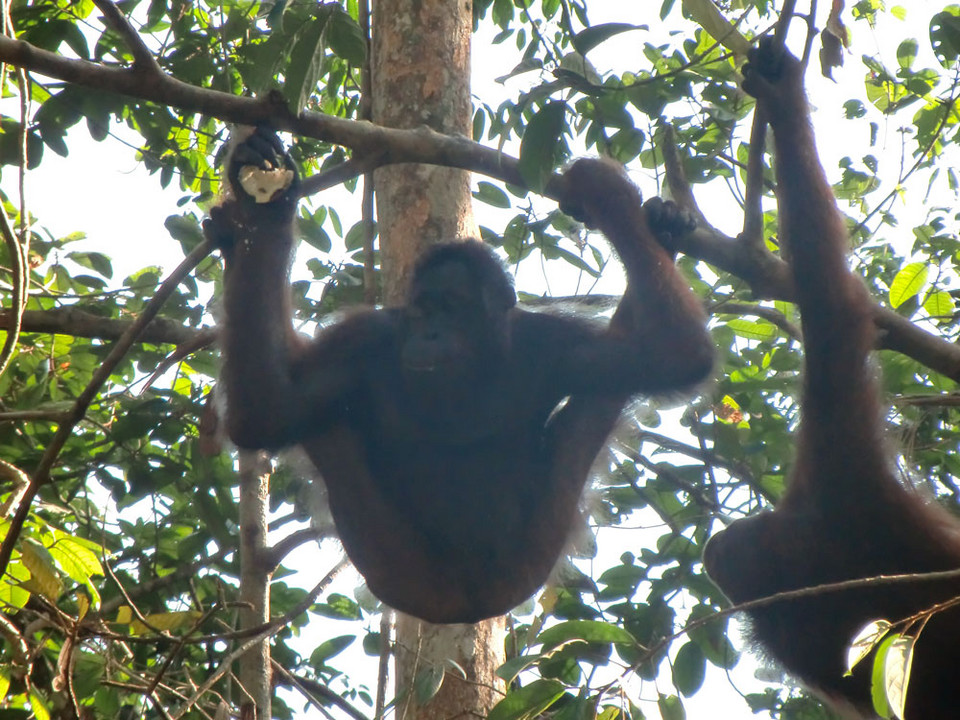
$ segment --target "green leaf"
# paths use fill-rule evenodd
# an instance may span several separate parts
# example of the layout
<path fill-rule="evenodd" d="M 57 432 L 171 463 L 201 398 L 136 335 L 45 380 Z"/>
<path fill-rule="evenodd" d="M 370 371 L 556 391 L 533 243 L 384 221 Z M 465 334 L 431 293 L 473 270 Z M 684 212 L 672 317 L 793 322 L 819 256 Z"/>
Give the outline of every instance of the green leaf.
<path fill-rule="evenodd" d="M 182 215 L 172 215 L 167 217 L 164 222 L 164 226 L 173 239 L 177 240 L 185 248 L 192 248 L 201 243 L 204 238 L 200 225 L 195 216 L 191 214 L 186 214 Z"/>
<path fill-rule="evenodd" d="M 443 683 L 445 673 L 444 668 L 441 664 L 432 664 L 418 671 L 414 683 L 414 694 L 418 705 L 423 705 L 430 701 L 439 691 Z"/>
<path fill-rule="evenodd" d="M 88 548 L 76 542 L 69 536 L 63 535 L 57 532 L 59 536 L 50 548 L 51 555 L 63 569 L 70 578 L 80 583 L 87 583 L 93 575 L 103 576 L 104 572 L 98 556 Z"/>
<path fill-rule="evenodd" d="M 712 0 L 683 0 L 682 5 L 684 12 L 698 24 L 715 40 L 728 49 L 745 57 L 751 46 L 750 44 L 719 10 Z"/>
<path fill-rule="evenodd" d="M 551 176 L 559 158 L 559 140 L 565 128 L 566 103 L 558 101 L 549 101 L 533 117 L 526 126 L 521 142 L 519 162 L 519 171 L 527 186 L 534 192 L 541 192 Z"/>
<path fill-rule="evenodd" d="M 245 84 L 251 89 L 259 94 L 264 92 L 273 85 L 275 75 L 287 57 L 289 46 L 289 39 L 278 31 L 265 41 L 244 46 L 242 56 L 244 62 L 240 68 Z"/>
<path fill-rule="evenodd" d="M 687 697 L 694 695 L 701 687 L 704 681 L 706 669 L 706 659 L 699 645 L 693 642 L 687 642 L 679 650 L 673 663 L 672 672 L 674 685 L 680 693 Z"/>
<path fill-rule="evenodd" d="M 776 326 L 769 322 L 761 319 L 755 320 L 749 320 L 742 318 L 735 318 L 727 321 L 726 325 L 739 336 L 753 340 L 764 341 L 768 341 L 777 337 L 779 331 Z"/>
<path fill-rule="evenodd" d="M 931 44 L 942 65 L 948 68 L 960 55 L 960 6 L 954 5 L 947 7 L 941 12 L 934 15 L 930 22 L 930 36 Z"/>
<path fill-rule="evenodd" d="M 895 716 L 899 718 L 906 718 L 905 708 L 909 689 L 914 649 L 917 638 L 904 635 L 900 635 L 892 639 L 891 643 L 883 648 L 883 673 L 885 694 L 887 702 L 892 709 Z"/>
<path fill-rule="evenodd" d="M 103 254 L 98 252 L 71 252 L 66 255 L 66 257 L 84 267 L 95 271 L 105 278 L 112 278 L 113 271 L 110 258 Z"/>
<path fill-rule="evenodd" d="M 319 669 L 326 665 L 326 661 L 342 652 L 356 640 L 356 635 L 342 635 L 325 641 L 315 648 L 310 658 L 310 664 L 315 668 Z"/>
<path fill-rule="evenodd" d="M 555 13 L 560 9 L 560 0 L 543 0 L 542 5 L 542 13 L 548 20 L 552 18 Z"/>
<path fill-rule="evenodd" d="M 501 208 L 509 208 L 511 205 L 509 198 L 503 190 L 490 182 L 480 181 L 478 184 L 478 190 L 472 194 L 477 199 L 491 206 Z"/>
<path fill-rule="evenodd" d="M 332 247 L 332 241 L 320 222 L 316 221 L 315 217 L 311 218 L 298 217 L 297 222 L 297 226 L 301 236 L 307 243 L 318 250 L 323 253 L 329 253 Z"/>
<path fill-rule="evenodd" d="M 893 714 L 888 701 L 886 689 L 886 682 L 885 663 L 887 652 L 893 644 L 895 640 L 902 636 L 898 633 L 891 633 L 880 644 L 874 659 L 871 678 L 871 696 L 873 708 L 879 717 L 890 718 Z"/>
<path fill-rule="evenodd" d="M 846 674 L 849 675 L 858 664 L 873 652 L 893 627 L 889 620 L 877 619 L 866 624 L 857 634 L 847 648 L 846 667 Z"/>
<path fill-rule="evenodd" d="M 535 653 L 533 654 L 525 654 L 509 660 L 504 663 L 496 672 L 497 675 L 508 683 L 512 682 L 522 671 L 538 663 L 543 656 Z"/>
<path fill-rule="evenodd" d="M 4 118 L 0 124 L 2 131 L 0 135 L 0 163 L 8 165 L 22 165 L 22 124 Z M 43 135 L 43 129 L 41 125 L 41 132 L 39 136 L 31 127 L 26 134 L 28 167 L 33 170 L 40 164 L 43 154 L 43 146 L 46 139 Z"/>
<path fill-rule="evenodd" d="M 679 697 L 674 695 L 660 695 L 658 701 L 658 706 L 663 720 L 686 720 L 685 710 Z"/>
<path fill-rule="evenodd" d="M 336 6 L 330 17 L 330 23 L 327 35 L 327 42 L 334 53 L 356 67 L 362 66 L 366 58 L 367 48 L 366 40 L 358 23 L 348 14 Z"/>
<path fill-rule="evenodd" d="M 366 239 L 366 228 L 363 221 L 357 221 L 348 231 L 344 239 L 345 248 L 349 251 L 358 250 L 362 248 Z"/>
<path fill-rule="evenodd" d="M 646 30 L 649 26 L 612 22 L 595 25 L 585 29 L 576 34 L 571 40 L 574 47 L 579 53 L 585 55 L 592 49 L 608 39 L 622 33 L 634 30 Z"/>
<path fill-rule="evenodd" d="M 365 654 L 372 657 L 379 657 L 382 653 L 384 649 L 383 637 L 381 633 L 377 632 L 369 632 L 363 637 L 362 646 Z"/>
<path fill-rule="evenodd" d="M 322 74 L 325 58 L 325 40 L 324 36 L 327 23 L 327 17 L 319 17 L 311 20 L 306 28 L 299 32 L 290 53 L 290 58 L 286 73 L 286 79 L 282 92 L 290 104 L 293 112 L 298 113 L 304 109 L 315 90 Z"/>
<path fill-rule="evenodd" d="M 21 561 L 12 561 L 8 566 L 7 572 L 0 581 L 0 603 L 11 608 L 23 608 L 30 599 L 30 592 L 22 586 L 30 577 L 29 571 Z"/>
<path fill-rule="evenodd" d="M 891 306 L 896 309 L 906 301 L 918 295 L 926 284 L 929 268 L 928 263 L 916 262 L 904 266 L 895 276 L 890 288 L 889 295 Z"/>
<path fill-rule="evenodd" d="M 202 618 L 203 614 L 197 611 L 177 611 L 173 612 L 147 614 L 143 616 L 145 622 L 135 619 L 129 619 L 130 630 L 135 635 L 144 635 L 151 634 L 157 631 L 171 631 L 183 629 L 193 629 L 198 621 Z M 118 622 L 125 622 L 119 619 L 121 614 L 118 609 Z"/>
<path fill-rule="evenodd" d="M 586 273 L 592 277 L 597 278 L 601 277 L 601 272 L 597 269 L 592 267 L 580 256 L 560 246 L 551 246 L 545 245 L 541 247 L 544 258 L 548 260 L 559 259 L 563 259 L 577 269 Z"/>
<path fill-rule="evenodd" d="M 22 543 L 21 550 L 23 563 L 30 572 L 30 585 L 45 598 L 55 604 L 62 592 L 62 585 L 52 557 L 46 547 L 34 540 L 27 538 Z"/>
<path fill-rule="evenodd" d="M 897 57 L 900 67 L 904 69 L 908 69 L 912 66 L 916 59 L 919 45 L 916 39 L 911 38 L 901 42 L 897 49 Z"/>
<path fill-rule="evenodd" d="M 579 620 L 573 620 L 560 623 L 542 632 L 537 638 L 537 642 L 541 643 L 546 650 L 571 641 L 583 641 L 593 643 L 627 644 L 631 645 L 636 644 L 636 638 L 620 626 L 597 621 Z"/>
<path fill-rule="evenodd" d="M 46 700 L 42 697 L 36 689 L 31 689 L 29 693 L 30 705 L 36 720 L 50 720 L 51 716 Z"/>
<path fill-rule="evenodd" d="M 544 712 L 565 694 L 565 687 L 560 681 L 539 679 L 509 694 L 492 708 L 488 715 L 488 720 L 523 720 L 537 716 Z"/>
<path fill-rule="evenodd" d="M 595 698 L 579 696 L 567 702 L 552 716 L 556 720 L 616 720 L 623 717 L 619 708 L 607 707 L 601 713 L 597 713 Z"/>
<path fill-rule="evenodd" d="M 934 291 L 928 295 L 923 304 L 923 309 L 932 317 L 944 321 L 949 320 L 952 316 L 955 310 L 956 305 L 953 298 L 949 293 L 942 291 Z"/>
<path fill-rule="evenodd" d="M 724 669 L 732 669 L 737 663 L 739 659 L 739 654 L 727 637 L 726 632 L 727 626 L 725 622 L 715 621 L 700 625 L 690 630 L 689 637 L 699 645 L 705 657 L 711 664 Z M 693 621 L 716 616 L 716 609 L 708 605 L 698 605 L 693 608 L 688 619 L 688 624 Z"/>
<path fill-rule="evenodd" d="M 311 608 L 311 611 L 330 618 L 345 620 L 355 620 L 361 617 L 359 605 L 353 600 L 339 593 L 332 593 L 327 597 L 326 602 L 315 605 Z"/>
<path fill-rule="evenodd" d="M 483 138 L 486 120 L 482 109 L 478 109 L 474 114 L 472 128 L 472 139 L 477 142 L 480 142 Z"/>
<path fill-rule="evenodd" d="M 284 13 L 289 5 L 289 0 L 277 0 L 269 10 L 266 16 L 268 27 L 275 28 L 279 28 L 282 23 Z"/>

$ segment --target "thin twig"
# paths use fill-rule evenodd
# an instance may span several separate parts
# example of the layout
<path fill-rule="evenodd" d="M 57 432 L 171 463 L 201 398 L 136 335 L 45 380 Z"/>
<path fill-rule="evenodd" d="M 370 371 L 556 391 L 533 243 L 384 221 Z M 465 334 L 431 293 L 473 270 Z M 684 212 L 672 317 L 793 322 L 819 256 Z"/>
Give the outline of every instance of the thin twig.
<path fill-rule="evenodd" d="M 109 0 L 92 0 L 103 15 L 102 19 L 107 27 L 118 34 L 130 50 L 134 60 L 134 65 L 137 70 L 145 72 L 157 73 L 161 72 L 160 66 L 155 59 L 153 54 L 145 44 L 137 31 L 114 3 Z"/>
<path fill-rule="evenodd" d="M 364 284 L 364 302 L 368 305 L 375 305 L 377 297 L 374 251 L 374 236 L 375 232 L 374 215 L 374 200 L 375 182 L 373 170 L 364 173 L 362 182 L 361 217 L 363 240 L 364 264 L 363 278 Z M 361 72 L 360 118 L 367 121 L 372 120 L 372 59 L 370 0 L 359 0 L 359 22 L 366 48 L 366 52 Z"/>
<path fill-rule="evenodd" d="M 208 642 L 212 640 L 237 639 L 248 638 L 243 643 L 223 659 L 219 667 L 197 689 L 194 693 L 172 716 L 175 720 L 187 712 L 231 667 L 247 650 L 286 627 L 292 619 L 307 611 L 339 572 L 349 564 L 342 559 L 307 595 L 302 601 L 285 614 L 266 623 L 237 632 L 214 636 L 194 638 L 191 643 Z"/>
<path fill-rule="evenodd" d="M 710 309 L 711 314 L 753 315 L 771 323 L 795 340 L 802 340 L 801 328 L 790 322 L 784 314 L 775 308 L 749 303 L 741 302 L 723 301 L 713 305 Z"/>
<path fill-rule="evenodd" d="M 309 702 L 322 712 L 326 713 L 326 709 L 316 696 L 337 707 L 354 720 L 371 720 L 367 716 L 341 696 L 322 683 L 308 678 L 304 678 L 293 674 L 274 660 L 270 660 L 272 669 L 284 677 L 306 697 Z"/>
<path fill-rule="evenodd" d="M 0 354 L 0 377 L 5 372 L 15 354 L 19 341 L 22 319 L 27 297 L 29 284 L 29 274 L 28 251 L 24 243 L 29 241 L 26 231 L 25 206 L 25 187 L 27 114 L 26 95 L 26 72 L 21 68 L 17 68 L 16 72 L 20 101 L 21 129 L 19 141 L 21 152 L 19 173 L 21 238 L 17 238 L 4 209 L 0 206 L 0 231 L 13 264 L 12 275 L 13 292 L 11 296 L 11 311 L 7 329 L 7 336 Z M 10 0 L 4 0 L 2 8 L 2 35 L 13 38 L 15 34 L 10 13 Z M 6 88 L 7 79 L 7 67 L 5 63 L 0 80 L 0 89 Z"/>
<path fill-rule="evenodd" d="M 750 139 L 744 195 L 744 217 L 743 228 L 738 240 L 753 251 L 766 251 L 763 234 L 763 215 L 762 202 L 765 188 L 763 159 L 765 144 L 767 122 L 760 106 L 755 107 Z"/>

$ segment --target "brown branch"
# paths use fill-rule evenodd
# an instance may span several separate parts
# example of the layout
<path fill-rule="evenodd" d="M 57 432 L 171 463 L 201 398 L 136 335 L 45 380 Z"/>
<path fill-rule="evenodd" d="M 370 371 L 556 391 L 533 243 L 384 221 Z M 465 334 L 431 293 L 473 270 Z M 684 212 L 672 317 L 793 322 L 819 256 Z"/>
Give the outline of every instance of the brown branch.
<path fill-rule="evenodd" d="M 666 183 L 673 201 L 693 215 L 701 226 L 709 226 L 709 222 L 697 203 L 694 196 L 685 172 L 677 145 L 676 134 L 673 125 L 667 124 L 664 129 L 661 142 L 659 147 L 664 161 Z"/>
<path fill-rule="evenodd" d="M 893 405 L 898 406 L 929 407 L 956 407 L 960 406 L 960 394 L 954 393 L 940 393 L 936 394 L 925 394 L 903 395 L 894 397 L 891 401 Z"/>
<path fill-rule="evenodd" d="M 369 305 L 375 305 L 378 294 L 376 283 L 374 245 L 374 238 L 376 230 L 374 220 L 375 182 L 374 172 L 370 170 L 364 174 L 362 183 L 361 218 L 363 230 L 363 245 L 364 261 L 363 280 L 364 302 Z M 358 18 L 366 49 L 364 60 L 361 67 L 360 102 L 359 114 L 361 119 L 367 121 L 372 120 L 373 94 L 371 26 L 371 0 L 361 0 L 358 4 Z"/>
<path fill-rule="evenodd" d="M 267 557 L 263 562 L 274 572 L 281 564 L 286 556 L 296 548 L 306 543 L 319 541 L 330 535 L 316 528 L 308 527 L 294 532 L 284 538 L 271 547 Z"/>
<path fill-rule="evenodd" d="M 763 232 L 763 218 L 762 201 L 764 194 L 764 169 L 763 158 L 765 145 L 767 122 L 758 104 L 755 108 L 751 131 L 744 196 L 744 220 L 740 240 L 755 252 L 765 251 Z"/>
<path fill-rule="evenodd" d="M 803 337 L 800 328 L 789 321 L 785 315 L 775 308 L 749 303 L 721 301 L 710 308 L 711 314 L 751 315 L 765 320 L 773 324 L 793 339 L 799 340 Z"/>
<path fill-rule="evenodd" d="M 151 387 L 166 371 L 188 357 L 213 343 L 217 335 L 215 329 L 211 328 L 205 333 L 197 333 L 196 337 L 178 345 L 175 350 L 164 358 L 143 385 L 144 389 Z"/>
<path fill-rule="evenodd" d="M 686 255 L 697 258 L 745 280 L 757 298 L 794 301 L 795 293 L 787 264 L 781 259 L 765 250 L 757 252 L 714 229 L 697 227 L 691 234 L 673 237 L 673 246 Z M 890 309 L 875 305 L 873 309 L 874 321 L 879 329 L 878 348 L 896 351 L 949 378 L 960 382 L 960 347 L 926 331 Z"/>
<path fill-rule="evenodd" d="M 723 469 L 730 474 L 743 479 L 752 486 L 760 487 L 749 467 L 745 464 L 723 458 L 712 451 L 699 448 L 650 430 L 642 429 L 638 436 L 641 446 L 645 442 L 651 442 L 670 452 L 681 454 L 694 459 L 704 464 Z"/>
<path fill-rule="evenodd" d="M 271 666 L 275 673 L 279 673 L 286 682 L 282 680 L 278 684 L 286 684 L 299 690 L 309 702 L 321 711 L 325 710 L 326 705 L 333 705 L 341 710 L 353 720 L 371 720 L 358 709 L 323 683 L 294 674 L 272 659 Z"/>
<path fill-rule="evenodd" d="M 362 160 L 340 166 L 339 171 L 360 174 L 359 168 L 409 162 L 443 165 L 477 172 L 525 188 L 515 158 L 460 137 L 445 136 L 426 127 L 410 130 L 401 130 L 309 112 L 294 116 L 275 94 L 261 99 L 238 96 L 190 85 L 155 70 L 111 68 L 80 60 L 69 59 L 10 38 L 0 37 L 0 61 L 68 82 L 99 89 L 247 125 L 261 124 L 351 148 Z M 674 240 L 677 249 L 745 280 L 759 298 L 792 300 L 793 290 L 786 264 L 764 248 L 760 253 L 707 226 Z M 960 381 L 960 348 L 933 335 L 888 310 L 877 307 L 874 318 L 882 332 L 880 347 L 896 350 L 949 377 Z M 547 185 L 543 196 L 559 200 L 557 175 Z M 671 143 L 665 143 L 665 156 Z"/>
<path fill-rule="evenodd" d="M 326 189 L 336 186 L 360 176 L 371 172 L 382 164 L 380 156 L 358 156 L 322 172 L 304 179 L 301 184 L 298 193 L 300 197 L 306 197 Z"/>
<path fill-rule="evenodd" d="M 376 166 L 412 162 L 441 165 L 476 171 L 515 185 L 524 186 L 515 159 L 461 137 L 445 136 L 424 126 L 413 130 L 401 130 L 310 112 L 293 115 L 279 95 L 272 94 L 262 98 L 243 97 L 187 84 L 157 70 L 147 70 L 137 65 L 130 69 L 107 67 L 86 61 L 66 58 L 23 42 L 3 37 L 0 41 L 0 61 L 60 80 L 213 117 L 229 122 L 250 125 L 266 125 L 275 129 L 345 146 L 364 158 L 376 158 Z M 545 195 L 557 200 L 555 189 Z"/>
<path fill-rule="evenodd" d="M 0 422 L 31 421 L 45 421 L 58 423 L 62 422 L 69 417 L 69 412 L 56 410 L 22 410 L 18 411 L 0 412 Z M 0 508 L 0 516 L 6 513 L 1 509 L 7 506 L 5 502 Z"/>
<path fill-rule="evenodd" d="M 22 328 L 22 322 L 29 281 L 29 264 L 22 245 L 16 237 L 5 211 L 0 206 L 0 233 L 6 246 L 13 265 L 12 276 L 11 310 L 7 311 L 0 310 L 0 323 L 7 331 L 6 339 L 0 352 L 0 376 L 5 372 L 15 354 Z"/>
<path fill-rule="evenodd" d="M 28 311 L 23 314 L 22 331 L 28 333 L 45 333 L 106 340 L 117 340 L 134 324 L 134 320 L 119 320 L 100 317 L 74 306 L 39 311 Z M 214 340 L 217 332 L 215 328 L 206 328 L 196 329 L 185 327 L 179 322 L 165 318 L 156 318 L 147 325 L 137 339 L 138 342 L 154 344 L 203 344 Z M 0 325 L 7 323 L 12 313 L 8 310 L 0 310 Z"/>
<path fill-rule="evenodd" d="M 110 29 L 117 33 L 130 50 L 134 58 L 134 66 L 145 72 L 160 73 L 161 69 L 150 50 L 145 44 L 137 31 L 114 3 L 110 0 L 93 0 L 95 6 L 101 11 L 104 24 Z"/>
<path fill-rule="evenodd" d="M 886 308 L 874 307 L 874 320 L 881 332 L 877 347 L 894 351 L 911 358 L 923 365 L 955 381 L 960 381 L 960 346 L 947 341 L 924 330 L 907 319 Z"/>
<path fill-rule="evenodd" d="M 699 618 L 689 622 L 679 630 L 649 646 L 645 646 L 643 657 L 621 673 L 621 679 L 634 672 L 651 658 L 655 657 L 678 639 L 712 623 L 740 613 L 782 602 L 788 602 L 795 599 L 845 591 L 867 587 L 949 580 L 960 578 L 960 569 L 936 572 L 893 575 L 882 575 L 823 584 L 791 590 L 724 608 L 711 615 Z M 954 598 L 942 603 L 938 603 L 918 614 L 907 618 L 900 618 L 899 622 L 909 621 L 923 615 L 934 613 L 957 604 L 958 600 Z M 617 681 L 611 681 L 608 685 L 600 689 L 600 693 L 608 692 Z"/>

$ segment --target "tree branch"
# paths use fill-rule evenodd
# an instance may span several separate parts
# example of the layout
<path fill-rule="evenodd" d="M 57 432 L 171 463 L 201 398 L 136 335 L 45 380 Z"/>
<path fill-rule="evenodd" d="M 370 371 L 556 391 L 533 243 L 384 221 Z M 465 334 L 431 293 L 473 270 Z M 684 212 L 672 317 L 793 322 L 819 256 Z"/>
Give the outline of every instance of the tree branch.
<path fill-rule="evenodd" d="M 345 146 L 376 166 L 410 162 L 433 164 L 472 170 L 521 186 L 525 185 L 519 172 L 516 159 L 461 137 L 444 136 L 425 126 L 411 130 L 401 130 L 310 112 L 293 115 L 280 95 L 270 94 L 263 98 L 243 97 L 187 84 L 159 71 L 135 66 L 129 69 L 108 67 L 87 61 L 67 58 L 18 40 L 0 37 L 0 61 L 60 80 L 209 116 L 228 122 L 250 125 L 267 125 L 275 129 Z M 544 194 L 558 200 L 555 186 Z"/>
<path fill-rule="evenodd" d="M 93 0 L 96 7 L 101 11 L 104 24 L 119 35 L 129 48 L 134 58 L 134 66 L 145 72 L 161 73 L 161 69 L 150 50 L 145 44 L 136 30 L 115 4 L 109 0 Z"/>
<path fill-rule="evenodd" d="M 749 303 L 721 301 L 711 308 L 712 313 L 740 315 L 751 315 L 768 321 L 777 327 L 793 339 L 799 340 L 803 337 L 800 328 L 789 321 L 785 315 L 775 308 Z"/>
<path fill-rule="evenodd" d="M 28 333 L 38 333 L 61 334 L 77 337 L 111 340 L 119 339 L 135 321 L 131 320 L 119 320 L 100 317 L 74 306 L 39 311 L 26 311 L 23 316 L 22 331 Z M 217 332 L 215 328 L 206 328 L 196 329 L 185 327 L 179 322 L 165 318 L 157 318 L 147 324 L 137 339 L 139 343 L 166 344 L 202 343 L 214 341 Z M 0 310 L 0 326 L 8 323 L 11 314 L 10 310 Z"/>
<path fill-rule="evenodd" d="M 156 70 L 135 65 L 132 69 L 112 68 L 81 60 L 69 59 L 20 41 L 0 36 L 0 61 L 61 80 L 210 116 L 226 121 L 250 125 L 259 124 L 351 148 L 361 158 L 337 173 L 359 174 L 371 167 L 410 162 L 449 166 L 477 172 L 525 188 L 516 159 L 461 137 L 445 136 L 426 127 L 410 130 L 401 130 L 309 112 L 293 115 L 279 95 L 271 94 L 264 98 L 243 97 L 189 85 Z M 759 252 L 748 243 L 739 243 L 710 227 L 699 227 L 688 236 L 674 238 L 677 249 L 745 280 L 759 298 L 790 300 L 795 296 L 785 262 L 764 249 Z M 927 332 L 889 310 L 876 307 L 875 320 L 882 332 L 879 346 L 900 352 L 944 375 L 960 382 L 960 348 Z M 558 201 L 558 176 L 553 176 L 542 195 Z M 692 193 L 683 190 L 684 179 L 673 177 L 667 179 L 691 200 Z M 322 176 L 321 187 L 334 178 Z"/>

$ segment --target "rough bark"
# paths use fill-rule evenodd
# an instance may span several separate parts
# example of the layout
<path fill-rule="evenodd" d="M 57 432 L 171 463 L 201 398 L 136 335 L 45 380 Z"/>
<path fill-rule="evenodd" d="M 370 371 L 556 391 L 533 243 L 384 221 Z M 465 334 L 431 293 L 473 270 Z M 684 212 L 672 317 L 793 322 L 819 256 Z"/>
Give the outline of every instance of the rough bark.
<path fill-rule="evenodd" d="M 266 454 L 257 452 L 241 452 L 240 457 L 240 584 L 240 628 L 251 628 L 263 625 L 269 620 L 270 590 L 272 567 L 267 546 L 267 519 L 269 503 L 270 464 Z M 239 681 L 241 686 L 240 715 L 243 720 L 267 720 L 272 717 L 271 708 L 270 636 L 266 635 L 244 653 L 239 662 Z"/>
<path fill-rule="evenodd" d="M 485 718 L 491 707 L 503 696 L 504 685 L 495 672 L 504 660 L 505 623 L 503 616 L 473 625 L 443 626 L 429 624 L 401 614 L 396 623 L 397 713 L 398 720 L 450 720 L 461 717 Z M 435 696 L 425 704 L 418 704 L 418 690 L 429 686 L 429 678 L 436 676 L 443 672 L 443 682 Z"/>
<path fill-rule="evenodd" d="M 471 0 L 381 0 L 375 5 L 373 19 L 372 82 L 372 119 L 376 124 L 394 128 L 415 128 L 423 126 L 448 135 L 469 136 L 472 118 L 469 83 L 472 10 Z M 400 720 L 450 719 L 466 714 L 484 717 L 499 697 L 496 669 L 503 660 L 503 617 L 473 625 L 435 626 L 402 616 L 397 620 L 396 689 Z M 375 175 L 385 302 L 392 305 L 401 302 L 414 261 L 425 246 L 442 240 L 477 236 L 472 212 L 469 173 L 453 168 L 411 164 L 380 168 Z M 442 671 L 444 679 L 439 691 L 426 704 L 419 704 L 416 689 L 418 679 Z"/>
<path fill-rule="evenodd" d="M 376 4 L 373 19 L 372 83 L 372 119 L 375 124 L 393 128 L 411 129 L 423 126 L 446 135 L 469 136 L 472 116 L 469 85 L 472 0 L 385 0 Z M 380 168 L 375 172 L 382 264 L 387 305 L 401 301 L 413 262 L 426 246 L 441 240 L 475 236 L 468 172 L 434 165 L 406 164 Z"/>

